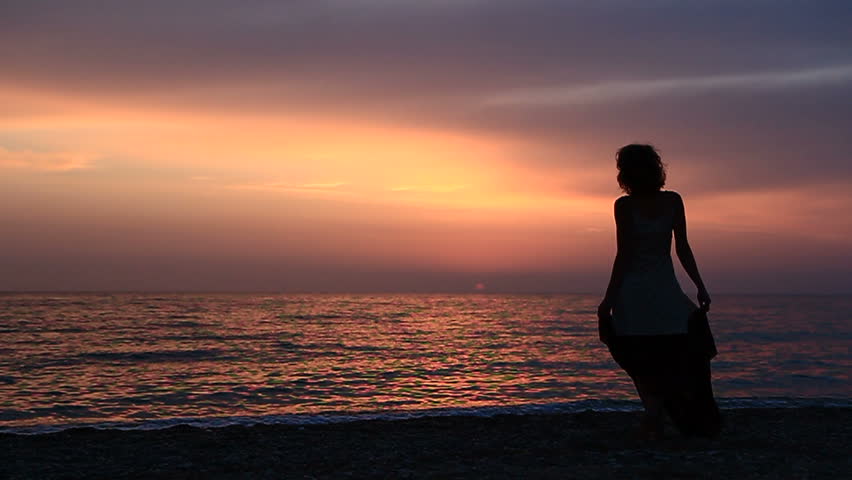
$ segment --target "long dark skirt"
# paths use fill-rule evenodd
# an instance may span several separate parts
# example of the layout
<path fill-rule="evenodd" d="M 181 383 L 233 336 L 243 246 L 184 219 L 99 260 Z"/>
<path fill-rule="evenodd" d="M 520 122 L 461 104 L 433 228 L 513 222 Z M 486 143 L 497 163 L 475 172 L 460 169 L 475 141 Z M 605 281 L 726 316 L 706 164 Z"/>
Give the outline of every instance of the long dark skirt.
<path fill-rule="evenodd" d="M 713 395 L 710 370 L 710 362 L 705 352 L 698 352 L 688 334 L 674 335 L 624 336 L 615 336 L 610 342 L 609 349 L 613 358 L 628 374 L 637 383 L 641 383 L 646 390 L 655 395 L 663 397 L 666 411 L 679 431 L 684 435 L 717 436 L 721 428 L 721 417 Z"/>

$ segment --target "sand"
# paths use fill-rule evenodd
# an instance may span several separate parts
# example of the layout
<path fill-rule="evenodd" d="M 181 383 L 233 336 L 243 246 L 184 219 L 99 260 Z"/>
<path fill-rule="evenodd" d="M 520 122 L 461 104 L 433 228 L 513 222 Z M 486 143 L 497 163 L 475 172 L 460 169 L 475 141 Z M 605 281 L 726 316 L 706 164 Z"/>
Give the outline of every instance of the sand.
<path fill-rule="evenodd" d="M 42 436 L 0 434 L 0 478 L 413 478 L 840 478 L 852 471 L 852 409 L 843 408 L 724 410 L 725 430 L 719 439 L 685 439 L 670 430 L 664 440 L 652 444 L 635 438 L 638 413 L 610 413 L 592 412 L 556 415 L 497 416 L 492 418 L 450 417 L 395 421 L 367 421 L 344 424 L 302 426 L 263 426 L 204 429 L 183 426 L 155 431 L 107 431 L 79 428 Z"/>

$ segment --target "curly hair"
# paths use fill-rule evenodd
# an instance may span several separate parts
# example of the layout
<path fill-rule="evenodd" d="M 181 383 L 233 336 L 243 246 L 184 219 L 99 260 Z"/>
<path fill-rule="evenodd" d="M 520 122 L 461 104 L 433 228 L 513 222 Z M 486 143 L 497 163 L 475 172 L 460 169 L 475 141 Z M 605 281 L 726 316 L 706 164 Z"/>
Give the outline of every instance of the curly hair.
<path fill-rule="evenodd" d="M 658 191 L 665 185 L 666 177 L 666 169 L 657 150 L 652 145 L 644 144 L 629 144 L 619 149 L 616 154 L 616 164 L 619 172 L 617 178 L 618 184 L 625 193 L 629 195 L 636 193 L 642 194 Z"/>

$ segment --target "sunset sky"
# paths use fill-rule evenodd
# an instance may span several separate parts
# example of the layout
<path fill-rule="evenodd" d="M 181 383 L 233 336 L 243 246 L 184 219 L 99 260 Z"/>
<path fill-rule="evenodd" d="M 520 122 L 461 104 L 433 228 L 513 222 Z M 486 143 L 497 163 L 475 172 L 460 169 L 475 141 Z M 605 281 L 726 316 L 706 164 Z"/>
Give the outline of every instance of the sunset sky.
<path fill-rule="evenodd" d="M 851 293 L 852 285 L 852 1 L 581 1 L 561 0 L 49 1 L 3 0 L 0 13 L 0 290 L 603 292 L 616 246 L 611 204 L 620 194 L 615 178 L 614 150 L 629 142 L 656 144 L 669 168 L 668 189 L 680 191 L 686 203 L 691 243 L 711 293 Z"/>

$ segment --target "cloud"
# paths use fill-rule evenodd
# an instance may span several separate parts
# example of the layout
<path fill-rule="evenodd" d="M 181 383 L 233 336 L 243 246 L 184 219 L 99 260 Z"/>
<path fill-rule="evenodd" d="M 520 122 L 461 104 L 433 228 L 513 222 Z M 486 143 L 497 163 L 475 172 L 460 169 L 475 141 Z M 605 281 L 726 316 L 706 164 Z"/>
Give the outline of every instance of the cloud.
<path fill-rule="evenodd" d="M 354 195 L 354 192 L 342 189 L 348 184 L 341 182 L 315 183 L 297 184 L 282 182 L 268 182 L 264 183 L 256 183 L 229 185 L 225 188 L 241 190 L 253 190 L 305 194 L 336 195 Z"/>
<path fill-rule="evenodd" d="M 449 184 L 447 185 L 407 185 L 391 187 L 390 190 L 394 192 L 417 192 L 440 193 L 450 193 L 465 189 L 469 185 L 461 185 Z"/>
<path fill-rule="evenodd" d="M 534 103 L 485 108 L 467 121 L 470 128 L 515 139 L 528 145 L 532 152 L 519 157 L 528 167 L 566 175 L 570 170 L 588 173 L 580 184 L 571 181 L 569 188 L 591 193 L 615 194 L 613 153 L 622 145 L 634 142 L 650 142 L 662 150 L 664 161 L 669 162 L 671 188 L 704 193 L 788 188 L 795 185 L 852 184 L 852 165 L 846 152 L 852 151 L 852 138 L 847 133 L 852 126 L 852 79 L 848 79 L 849 70 L 809 69 L 770 74 L 714 76 L 715 82 L 686 82 L 666 84 L 685 89 L 677 93 L 621 90 L 616 93 L 634 97 L 607 100 L 602 96 L 589 103 Z"/>
<path fill-rule="evenodd" d="M 626 72 L 648 72 L 661 78 L 704 76 L 720 71 L 793 69 L 848 60 L 852 34 L 845 23 L 852 11 L 849 2 L 827 1 L 816 7 L 805 2 L 776 3 L 729 1 L 697 2 L 641 1 L 576 2 L 563 0 L 495 1 L 366 1 L 277 2 L 250 0 L 236 4 L 231 1 L 151 1 L 145 2 L 4 2 L 5 15 L 0 16 L 0 53 L 5 57 L 6 82 L 31 86 L 103 94 L 136 95 L 174 105 L 175 99 L 216 104 L 223 96 L 215 87 L 204 97 L 204 88 L 237 84 L 242 87 L 235 101 L 251 108 L 299 104 L 299 98 L 314 108 L 343 101 L 388 107 L 408 98 L 442 98 L 453 101 L 464 95 L 531 84 L 587 83 L 597 78 L 623 78 Z"/>
<path fill-rule="evenodd" d="M 117 104 L 123 109 L 181 109 L 214 117 L 245 114 L 333 119 L 337 122 L 418 127 L 510 141 L 519 146 L 509 161 L 523 168 L 557 174 L 566 167 L 611 164 L 612 151 L 626 142 L 657 142 L 674 165 L 673 180 L 688 167 L 701 175 L 703 189 L 737 189 L 852 177 L 848 159 L 852 111 L 850 2 L 829 0 L 821 3 L 752 1 L 672 2 L 668 0 L 587 2 L 558 0 L 441 2 L 332 0 L 316 2 L 153 0 L 149 2 L 5 2 L 0 21 L 0 54 L 4 59 L 4 82 L 79 100 L 80 105 Z M 612 192 L 610 176 L 597 183 L 583 179 L 582 192 Z M 256 185 L 250 188 L 298 192 L 323 191 L 300 185 Z M 410 191 L 425 187 L 403 184 Z"/>
<path fill-rule="evenodd" d="M 0 147 L 0 168 L 6 168 L 27 169 L 41 171 L 50 171 L 59 172 L 91 168 L 93 166 L 94 156 L 89 154 L 74 152 L 40 152 L 25 150 L 14 151 Z"/>
<path fill-rule="evenodd" d="M 852 84 L 852 65 L 842 65 L 813 69 L 752 73 L 746 73 L 630 81 L 612 81 L 587 84 L 517 89 L 501 92 L 485 99 L 484 104 L 488 106 L 545 106 L 578 105 L 621 101 L 716 91 L 732 90 L 747 91 L 751 90 L 759 91 Z"/>
<path fill-rule="evenodd" d="M 138 203 L 99 201 L 96 209 L 132 207 L 151 214 L 151 226 L 122 211 L 133 232 L 99 214 L 105 228 L 92 228 L 46 204 L 44 217 L 30 215 L 45 188 L 27 188 L 45 175 L 1 175 L 12 187 L 0 190 L 5 198 L 33 198 L 34 202 L 6 202 L 30 223 L 31 236 L 14 231 L 20 248 L 0 250 L 19 269 L 3 271 L 6 288 L 20 286 L 27 274 L 36 288 L 169 288 L 277 288 L 318 289 L 448 288 L 448 277 L 426 279 L 423 272 L 447 268 L 563 268 L 553 259 L 574 256 L 575 288 L 588 288 L 591 273 L 605 283 L 605 258 L 612 246 L 599 240 L 611 228 L 608 196 L 618 196 L 613 155 L 618 146 L 640 140 L 658 144 L 669 167 L 669 187 L 684 191 L 691 218 L 781 233 L 741 240 L 747 232 L 694 233 L 715 248 L 714 268 L 746 267 L 753 253 L 774 245 L 762 277 L 803 279 L 836 289 L 849 284 L 847 199 L 852 183 L 852 92 L 849 69 L 852 64 L 852 2 L 841 0 L 815 2 L 623 0 L 596 2 L 564 0 L 422 1 L 363 0 L 277 1 L 247 0 L 53 1 L 3 0 L 0 18 L 1 97 L 5 97 L 0 143 L 18 151 L 0 150 L 0 167 L 48 171 L 84 169 L 94 161 L 76 150 L 140 149 L 138 165 L 109 169 L 112 156 L 97 159 L 100 175 L 81 192 L 76 182 L 49 182 L 69 207 L 115 197 L 116 186 L 131 186 L 123 196 L 140 192 Z M 229 195 L 210 195 L 222 208 L 182 201 L 193 191 L 151 196 L 156 179 L 185 179 L 199 171 L 201 185 L 265 193 L 238 203 Z M 486 280 L 490 290 L 566 288 L 566 279 L 518 275 L 504 280 L 477 274 L 455 281 L 459 292 Z M 56 247 L 48 241 L 78 229 L 78 253 L 110 247 L 120 254 L 94 264 L 76 253 L 53 261 L 32 245 L 54 255 Z M 420 275 L 394 274 L 381 281 L 365 281 L 365 265 L 416 269 Z M 245 263 L 245 256 L 274 259 L 289 251 L 309 254 L 297 271 L 291 263 Z M 249 199 L 262 212 L 284 212 L 287 221 L 270 222 L 245 214 Z M 208 230 L 171 219 L 203 217 L 211 211 L 218 213 Z M 176 271 L 200 249 L 213 258 Z M 281 128 L 254 128 L 260 118 L 282 120 Z M 96 272 L 103 284 L 80 283 L 80 272 Z M 447 132 L 466 141 L 420 149 L 426 143 L 443 143 Z M 298 158 L 327 157 L 342 160 L 304 164 Z M 109 129 L 121 117 L 133 122 L 119 132 Z M 791 251 L 808 269 L 793 272 Z M 133 264 L 122 274 L 112 266 L 125 260 Z M 420 129 L 442 135 L 404 135 Z M 815 241 L 818 227 L 830 244 Z M 811 240 L 783 233 L 802 230 Z M 87 241 L 102 235 L 123 241 Z M 51 215 L 70 224 L 42 222 Z M 166 133 L 151 124 L 179 127 Z M 161 265 L 149 259 L 159 248 Z M 444 165 L 472 160 L 458 169 Z M 361 141 L 360 128 L 373 132 Z"/>
<path fill-rule="evenodd" d="M 341 182 L 335 182 L 333 183 L 313 183 L 300 185 L 298 188 L 305 189 L 312 189 L 321 190 L 336 189 L 340 187 L 347 185 Z"/>

